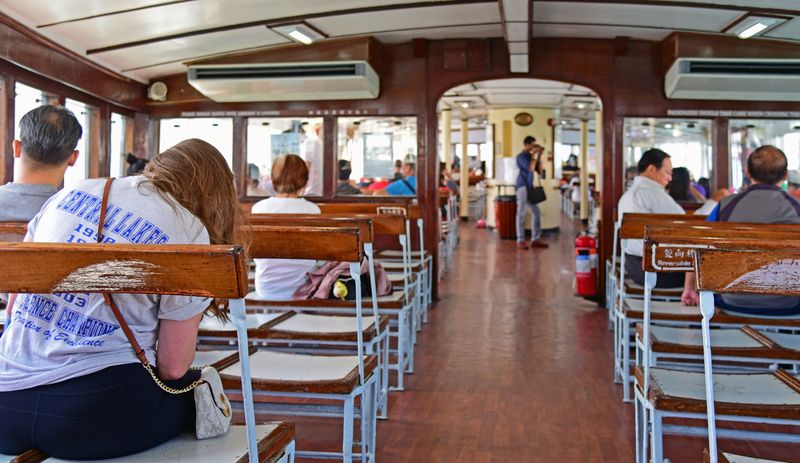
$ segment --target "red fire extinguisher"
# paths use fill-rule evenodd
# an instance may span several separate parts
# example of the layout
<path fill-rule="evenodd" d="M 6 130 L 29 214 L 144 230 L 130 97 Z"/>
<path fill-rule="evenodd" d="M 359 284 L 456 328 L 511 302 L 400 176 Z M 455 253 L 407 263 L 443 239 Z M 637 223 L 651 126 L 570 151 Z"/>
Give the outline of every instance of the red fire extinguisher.
<path fill-rule="evenodd" d="M 575 261 L 576 265 L 575 272 L 575 289 L 576 295 L 583 297 L 592 297 L 596 295 L 597 266 L 598 261 L 597 256 L 597 243 L 595 237 L 583 232 L 575 238 Z"/>

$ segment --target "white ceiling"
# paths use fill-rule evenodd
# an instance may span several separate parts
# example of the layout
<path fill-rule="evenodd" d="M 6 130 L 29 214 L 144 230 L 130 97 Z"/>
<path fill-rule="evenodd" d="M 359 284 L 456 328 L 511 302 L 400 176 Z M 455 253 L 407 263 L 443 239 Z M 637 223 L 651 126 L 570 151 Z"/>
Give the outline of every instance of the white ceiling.
<path fill-rule="evenodd" d="M 0 10 L 39 33 L 108 68 L 145 82 L 157 77 L 186 71 L 183 62 L 199 58 L 268 46 L 286 44 L 287 40 L 268 29 L 265 25 L 303 19 L 330 37 L 342 37 L 369 34 L 387 43 L 397 43 L 419 38 L 431 39 L 504 37 L 525 26 L 524 22 L 510 22 L 526 9 L 526 0 L 502 0 L 508 11 L 504 24 L 499 7 L 500 0 L 475 1 L 381 0 L 114 0 L 0 0 Z M 565 37 L 610 38 L 621 36 L 647 40 L 660 40 L 673 31 L 718 32 L 749 10 L 763 10 L 795 17 L 791 21 L 769 32 L 766 37 L 800 42 L 800 0 L 683 0 L 681 7 L 668 0 L 653 0 L 645 6 L 634 0 L 617 0 L 601 3 L 586 1 L 534 1 L 532 37 Z M 524 42 L 509 45 L 524 60 L 528 50 Z M 112 50 L 96 52 L 105 47 L 120 47 Z"/>
<path fill-rule="evenodd" d="M 558 109 L 561 117 L 589 117 L 594 110 L 600 108 L 600 101 L 592 90 L 578 85 L 560 82 L 537 79 L 520 78 L 518 79 L 503 79 L 482 81 L 458 86 L 447 91 L 440 100 L 439 109 L 451 109 L 454 120 L 466 117 L 472 118 L 485 116 L 490 108 L 517 107 L 534 107 Z M 577 102 L 585 103 L 586 107 L 577 108 Z M 463 103 L 467 103 L 468 107 L 464 108 Z"/>

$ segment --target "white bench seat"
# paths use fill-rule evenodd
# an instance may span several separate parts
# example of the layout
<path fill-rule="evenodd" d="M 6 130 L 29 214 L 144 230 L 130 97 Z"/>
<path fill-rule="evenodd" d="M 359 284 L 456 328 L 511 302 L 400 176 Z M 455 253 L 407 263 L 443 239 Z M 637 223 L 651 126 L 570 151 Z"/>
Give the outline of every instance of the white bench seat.
<path fill-rule="evenodd" d="M 800 360 L 800 335 L 769 332 L 746 328 L 724 328 L 711 330 L 712 351 L 715 356 L 738 357 L 745 359 L 763 359 Z M 657 326 L 651 326 L 651 348 L 656 355 L 673 354 L 690 355 L 696 358 L 702 358 L 702 331 L 698 328 Z M 643 337 L 643 325 L 637 325 L 637 341 L 641 344 Z"/>
<path fill-rule="evenodd" d="M 93 461 L 97 463 L 160 463 L 172 461 L 183 461 L 195 463 L 247 463 L 247 441 L 246 428 L 242 426 L 231 426 L 226 434 L 211 439 L 199 440 L 191 433 L 185 433 L 167 442 L 149 450 L 125 457 Z M 256 432 L 259 450 L 259 461 L 271 463 L 281 461 L 287 448 L 294 440 L 294 425 L 287 423 L 270 423 L 256 426 Z M 74 460 L 64 460 L 56 458 L 48 458 L 42 461 L 49 463 L 74 463 Z"/>
<path fill-rule="evenodd" d="M 718 416 L 726 415 L 737 416 L 769 416 L 776 418 L 795 420 L 800 419 L 800 380 L 780 370 L 772 373 L 736 374 L 715 373 L 714 378 L 715 407 Z M 650 368 L 650 387 L 649 398 L 655 408 L 661 411 L 705 413 L 706 403 L 704 373 L 673 370 L 661 368 Z M 636 372 L 638 388 L 643 384 L 643 371 L 637 367 Z"/>
<path fill-rule="evenodd" d="M 266 351 L 258 351 L 250 356 L 250 364 L 253 388 L 256 395 L 260 391 L 293 392 L 312 392 L 349 394 L 359 385 L 358 356 L 319 356 Z M 241 386 L 241 364 L 237 362 L 219 371 L 224 387 L 234 389 Z M 377 365 L 376 356 L 365 356 L 365 375 L 369 376 Z"/>

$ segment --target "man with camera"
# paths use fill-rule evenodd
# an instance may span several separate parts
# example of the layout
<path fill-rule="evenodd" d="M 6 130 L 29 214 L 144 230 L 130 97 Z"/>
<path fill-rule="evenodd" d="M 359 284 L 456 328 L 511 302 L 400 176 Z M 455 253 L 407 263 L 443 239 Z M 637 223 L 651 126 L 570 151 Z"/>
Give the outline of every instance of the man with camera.
<path fill-rule="evenodd" d="M 519 172 L 516 183 L 517 210 L 516 215 L 516 232 L 518 249 L 523 250 L 530 248 L 546 248 L 550 246 L 541 240 L 541 223 L 539 206 L 529 200 L 528 190 L 534 188 L 534 179 L 536 174 L 541 175 L 541 169 L 540 158 L 544 148 L 536 143 L 536 139 L 531 136 L 526 136 L 523 142 L 525 148 L 516 156 L 516 162 Z M 530 209 L 533 217 L 531 226 L 532 234 L 530 245 L 525 242 L 525 228 L 524 224 L 526 213 L 526 209 Z"/>

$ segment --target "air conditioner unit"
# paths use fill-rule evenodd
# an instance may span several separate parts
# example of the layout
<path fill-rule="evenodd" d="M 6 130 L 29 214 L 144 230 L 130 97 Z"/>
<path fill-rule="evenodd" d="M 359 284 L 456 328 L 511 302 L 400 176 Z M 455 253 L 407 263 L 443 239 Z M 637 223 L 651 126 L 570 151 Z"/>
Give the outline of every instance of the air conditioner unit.
<path fill-rule="evenodd" d="M 339 61 L 333 62 L 281 63 L 257 64 L 201 65 L 188 66 L 188 80 L 190 84 L 208 98 L 218 102 L 294 101 L 360 99 L 373 99 L 378 97 L 380 88 L 378 75 L 367 61 Z"/>
<path fill-rule="evenodd" d="M 669 98 L 716 100 L 785 101 L 800 101 L 800 59 L 731 59 L 679 58 L 672 64 L 665 77 L 665 94 Z"/>

